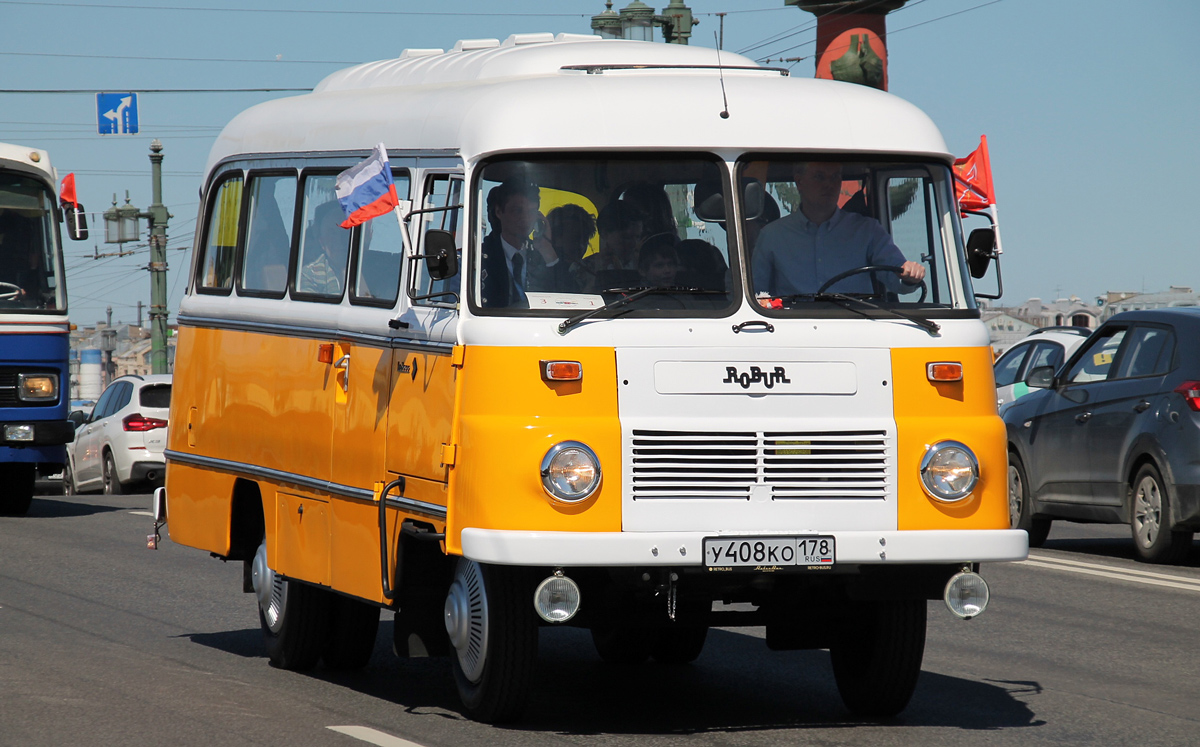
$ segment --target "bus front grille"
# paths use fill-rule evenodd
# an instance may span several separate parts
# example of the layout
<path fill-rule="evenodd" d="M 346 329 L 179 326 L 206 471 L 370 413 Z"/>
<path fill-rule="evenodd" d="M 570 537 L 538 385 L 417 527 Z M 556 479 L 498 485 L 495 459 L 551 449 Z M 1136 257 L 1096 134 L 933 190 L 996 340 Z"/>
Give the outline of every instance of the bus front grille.
<path fill-rule="evenodd" d="M 749 499 L 754 485 L 770 485 L 772 499 L 884 499 L 888 490 L 891 440 L 886 431 L 756 432 L 694 432 L 633 430 L 631 456 L 633 499 L 638 500 L 669 499 Z"/>

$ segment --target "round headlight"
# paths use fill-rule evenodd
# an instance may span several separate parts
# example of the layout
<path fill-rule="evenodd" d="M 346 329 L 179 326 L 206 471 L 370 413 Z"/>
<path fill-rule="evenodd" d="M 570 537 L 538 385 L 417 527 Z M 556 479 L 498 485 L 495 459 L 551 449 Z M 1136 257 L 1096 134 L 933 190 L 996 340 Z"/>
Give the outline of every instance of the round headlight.
<path fill-rule="evenodd" d="M 964 571 L 952 577 L 947 584 L 944 593 L 944 601 L 948 609 L 956 616 L 962 619 L 970 619 L 980 614 L 987 608 L 990 597 L 989 589 L 984 579 L 976 573 Z"/>
<path fill-rule="evenodd" d="M 574 503 L 587 499 L 598 489 L 601 479 L 601 471 L 598 459 L 592 450 L 583 443 L 572 441 L 566 441 L 556 445 L 547 452 L 541 464 L 541 474 L 543 486 L 549 495 L 559 501 Z"/>
<path fill-rule="evenodd" d="M 579 586 L 559 570 L 555 574 L 542 581 L 535 591 L 535 609 L 540 617 L 547 622 L 556 623 L 566 622 L 574 616 L 580 607 L 581 593 Z"/>
<path fill-rule="evenodd" d="M 978 481 L 979 475 L 978 461 L 972 451 L 965 445 L 956 441 L 942 441 L 928 448 L 920 467 L 922 483 L 931 496 L 940 501 L 953 502 L 965 498 L 974 488 Z"/>

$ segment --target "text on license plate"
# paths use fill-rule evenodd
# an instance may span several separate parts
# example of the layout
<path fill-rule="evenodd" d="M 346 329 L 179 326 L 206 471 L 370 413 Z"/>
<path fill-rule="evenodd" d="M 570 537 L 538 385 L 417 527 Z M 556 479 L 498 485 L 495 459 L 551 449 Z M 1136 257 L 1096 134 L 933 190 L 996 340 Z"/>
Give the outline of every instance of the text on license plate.
<path fill-rule="evenodd" d="M 705 538 L 704 543 L 705 566 L 809 565 L 816 566 L 832 566 L 835 561 L 835 539 L 831 536 L 797 536 L 793 537 L 729 538 Z"/>

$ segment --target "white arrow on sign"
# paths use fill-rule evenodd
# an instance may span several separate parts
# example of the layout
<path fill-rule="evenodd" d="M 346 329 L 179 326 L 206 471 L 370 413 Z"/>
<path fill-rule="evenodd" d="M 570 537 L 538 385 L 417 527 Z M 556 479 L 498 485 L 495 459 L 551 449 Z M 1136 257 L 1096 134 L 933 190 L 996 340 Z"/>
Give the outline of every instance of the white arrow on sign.
<path fill-rule="evenodd" d="M 103 116 L 115 122 L 117 134 L 123 134 L 125 131 L 125 124 L 122 115 L 127 108 L 132 104 L 132 97 L 123 97 L 120 101 L 120 105 L 115 109 L 104 113 Z"/>

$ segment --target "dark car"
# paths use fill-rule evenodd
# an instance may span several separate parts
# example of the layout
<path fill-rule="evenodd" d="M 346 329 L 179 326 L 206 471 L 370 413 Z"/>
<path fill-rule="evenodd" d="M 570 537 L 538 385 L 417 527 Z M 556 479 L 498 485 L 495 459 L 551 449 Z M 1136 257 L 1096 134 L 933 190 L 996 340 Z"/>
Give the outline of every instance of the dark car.
<path fill-rule="evenodd" d="M 1003 413 L 1009 440 L 1010 513 L 1014 527 L 1025 529 L 1034 548 L 1044 542 L 1053 520 L 1130 524 L 1138 556 L 1150 562 L 1177 562 L 1186 556 L 1200 521 L 1200 308 L 1172 308 L 1118 313 L 1095 332 L 1057 371 L 1047 366 L 1031 370 L 1025 380 L 1033 391 L 1009 405 Z"/>

